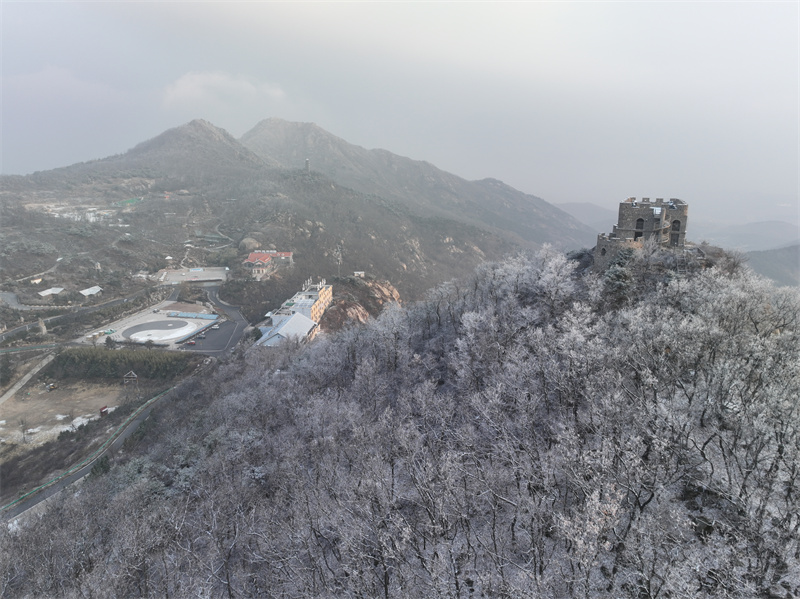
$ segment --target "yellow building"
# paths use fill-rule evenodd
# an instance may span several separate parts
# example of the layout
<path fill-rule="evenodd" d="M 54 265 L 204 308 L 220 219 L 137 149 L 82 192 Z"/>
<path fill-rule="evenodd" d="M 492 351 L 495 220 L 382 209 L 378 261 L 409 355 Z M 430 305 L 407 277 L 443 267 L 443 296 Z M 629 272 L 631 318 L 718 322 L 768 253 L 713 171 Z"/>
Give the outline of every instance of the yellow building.
<path fill-rule="evenodd" d="M 332 302 L 332 286 L 327 284 L 323 278 L 318 284 L 313 284 L 310 279 L 305 283 L 303 291 L 297 293 L 290 299 L 284 302 L 280 309 L 273 314 L 273 318 L 283 316 L 290 316 L 297 313 L 302 314 L 317 323 L 320 321 L 325 311 Z"/>

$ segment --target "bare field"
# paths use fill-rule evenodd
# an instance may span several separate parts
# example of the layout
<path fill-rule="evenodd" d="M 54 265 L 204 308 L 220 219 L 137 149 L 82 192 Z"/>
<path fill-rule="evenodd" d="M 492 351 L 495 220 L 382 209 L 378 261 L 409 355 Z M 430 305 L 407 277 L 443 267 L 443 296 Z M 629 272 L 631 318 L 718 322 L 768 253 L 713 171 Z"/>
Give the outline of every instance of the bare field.
<path fill-rule="evenodd" d="M 79 427 L 86 422 L 100 417 L 100 409 L 106 406 L 112 410 L 129 399 L 135 399 L 135 391 L 120 384 L 92 384 L 79 381 L 60 383 L 57 389 L 48 392 L 43 385 L 31 382 L 0 406 L 0 443 L 7 446 L 16 445 L 18 451 L 25 451 L 56 438 L 61 431 Z M 0 453 L 0 464 L 17 451 L 8 451 L 10 447 Z M 23 428 L 25 431 L 23 443 Z"/>
<path fill-rule="evenodd" d="M 48 392 L 41 383 L 30 383 L 0 406 L 0 506 L 60 474 L 67 468 L 79 462 L 120 423 L 112 415 L 108 417 L 108 426 L 96 427 L 81 435 L 80 425 L 100 418 L 100 408 L 107 406 L 110 412 L 129 399 L 135 400 L 136 391 L 119 384 L 92 384 L 77 381 L 59 384 L 59 388 Z M 79 434 L 63 442 L 47 443 L 56 440 L 63 430 L 76 430 Z"/>

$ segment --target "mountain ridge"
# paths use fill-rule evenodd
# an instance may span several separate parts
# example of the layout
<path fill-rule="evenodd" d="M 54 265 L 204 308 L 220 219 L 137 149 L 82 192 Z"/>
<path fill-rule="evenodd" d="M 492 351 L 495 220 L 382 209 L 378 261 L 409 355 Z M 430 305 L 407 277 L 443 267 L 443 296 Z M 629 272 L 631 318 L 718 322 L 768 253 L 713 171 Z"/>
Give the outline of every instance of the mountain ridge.
<path fill-rule="evenodd" d="M 312 123 L 295 123 L 274 118 L 262 120 L 240 138 L 241 143 L 264 159 L 270 159 L 287 168 L 302 168 L 308 158 L 310 169 L 320 172 L 341 184 L 364 193 L 377 195 L 399 201 L 416 211 L 433 211 L 443 216 L 513 234 L 519 243 L 533 248 L 547 242 L 562 247 L 570 245 L 593 245 L 595 233 L 588 227 L 562 210 L 540 198 L 520 191 L 496 179 L 488 178 L 476 181 L 469 181 L 426 162 L 397 155 L 382 149 L 368 149 L 352 144 Z"/>
<path fill-rule="evenodd" d="M 3 220 L 0 275 L 9 287 L 30 274 L 52 271 L 46 281 L 71 291 L 94 285 L 120 289 L 131 273 L 142 270 L 152 273 L 165 266 L 164 256 L 182 256 L 182 264 L 195 267 L 211 264 L 228 266 L 240 280 L 248 276 L 240 271 L 244 251 L 238 246 L 245 237 L 253 238 L 262 247 L 294 252 L 297 284 L 309 276 L 327 277 L 359 270 L 393 282 L 408 299 L 420 298 L 429 287 L 462 274 L 486 259 L 496 259 L 519 250 L 520 245 L 493 231 L 432 213 L 414 213 L 395 200 L 352 190 L 317 172 L 308 173 L 278 167 L 252 153 L 226 132 L 205 121 L 197 120 L 167 131 L 119 155 L 27 176 L 3 177 L 0 198 Z M 249 293 L 254 302 L 248 313 L 256 314 L 273 299 L 270 282 Z M 229 239 L 228 247 L 215 247 L 204 239 L 207 232 L 215 232 Z M 107 215 L 89 222 L 83 218 L 87 210 Z"/>
<path fill-rule="evenodd" d="M 270 188 L 277 169 L 302 170 L 309 156 L 312 170 L 319 172 L 338 184 L 356 191 L 402 204 L 420 216 L 436 215 L 503 235 L 522 247 L 537 248 L 545 242 L 564 249 L 593 246 L 595 232 L 562 210 L 533 195 L 526 194 L 494 178 L 469 181 L 426 162 L 400 156 L 384 149 L 366 150 L 330 133 L 313 123 L 295 123 L 272 118 L 262 120 L 238 140 L 226 131 L 203 119 L 196 119 L 139 143 L 124 153 L 27 175 L 2 175 L 4 195 L 32 187 L 47 188 L 62 186 L 80 193 L 89 192 L 100 182 L 116 177 L 134 181 L 132 185 L 111 182 L 104 191 L 117 193 L 118 198 L 155 187 L 168 191 L 194 186 L 206 188 L 207 194 L 222 193 L 225 187 L 241 187 L 246 181 L 255 193 Z M 238 179 L 234 185 L 220 183 L 223 178 Z"/>
<path fill-rule="evenodd" d="M 181 126 L 169 129 L 155 137 L 138 144 L 121 156 L 132 157 L 143 157 L 147 159 L 167 151 L 173 152 L 189 144 L 196 146 L 204 144 L 218 149 L 217 156 L 232 159 L 237 159 L 248 162 L 257 167 L 263 167 L 266 161 L 245 148 L 230 133 L 202 119 L 195 119 Z M 267 162 L 265 166 L 278 166 Z"/>
<path fill-rule="evenodd" d="M 330 134 L 315 125 L 262 120 L 261 128 L 278 129 L 277 143 L 286 150 L 269 155 L 252 151 L 228 132 L 200 118 L 167 130 L 121 154 L 31 175 L 2 178 L 0 197 L 6 223 L 15 223 L 4 228 L 1 275 L 9 282 L 50 269 L 59 257 L 58 274 L 50 277 L 52 284 L 66 288 L 110 285 L 124 279 L 112 272 L 154 271 L 164 267 L 164 256 L 184 256 L 183 264 L 200 267 L 210 262 L 237 270 L 244 258 L 239 243 L 248 236 L 262 247 L 294 252 L 297 275 L 329 277 L 358 270 L 392 282 L 408 300 L 420 298 L 432 285 L 463 275 L 482 262 L 548 244 L 563 249 L 577 249 L 595 240 L 575 221 L 537 197 L 526 195 L 493 178 L 470 182 L 426 163 L 398 156 L 386 150 L 366 151 Z M 315 169 L 295 168 L 310 147 L 314 161 L 329 164 L 339 173 L 349 168 L 352 175 L 335 177 Z M 78 220 L 86 209 L 108 214 L 100 221 L 75 224 L 53 217 L 63 214 Z M 231 240 L 228 248 L 210 248 L 203 232 L 215 232 Z M 270 301 L 270 295 L 247 291 L 254 315 Z M 360 177 L 361 185 L 349 185 Z"/>
<path fill-rule="evenodd" d="M 779 285 L 800 286 L 800 244 L 796 243 L 784 247 L 768 250 L 752 251 L 745 253 L 748 264 L 754 271 L 773 280 Z"/>
<path fill-rule="evenodd" d="M 45 171 L 38 171 L 29 175 L 2 175 L 4 191 L 17 191 L 30 184 L 41 187 L 63 185 L 73 187 L 82 183 L 94 184 L 99 178 L 132 177 L 154 180 L 161 178 L 189 181 L 196 180 L 199 185 L 213 177 L 253 175 L 265 169 L 275 168 L 275 165 L 257 156 L 242 145 L 226 131 L 202 119 L 196 119 L 183 125 L 171 128 L 154 137 L 137 144 L 126 152 Z"/>

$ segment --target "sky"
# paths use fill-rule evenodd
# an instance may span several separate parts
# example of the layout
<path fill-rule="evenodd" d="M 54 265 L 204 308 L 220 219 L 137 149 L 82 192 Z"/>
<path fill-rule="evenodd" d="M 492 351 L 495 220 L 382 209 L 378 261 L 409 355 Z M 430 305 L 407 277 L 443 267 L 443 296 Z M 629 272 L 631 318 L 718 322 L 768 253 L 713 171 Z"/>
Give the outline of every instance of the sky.
<path fill-rule="evenodd" d="M 800 2 L 785 2 L 241 2 L 2 2 L 1 136 L 0 170 L 5 174 L 25 174 L 118 154 L 169 129 L 201 117 L 239 137 L 266 117 L 314 123 L 349 142 L 425 161 L 470 180 L 492 177 L 553 203 L 590 202 L 613 209 L 627 197 L 676 197 L 688 202 L 693 215 L 728 223 L 776 219 L 797 223 L 800 173 Z"/>

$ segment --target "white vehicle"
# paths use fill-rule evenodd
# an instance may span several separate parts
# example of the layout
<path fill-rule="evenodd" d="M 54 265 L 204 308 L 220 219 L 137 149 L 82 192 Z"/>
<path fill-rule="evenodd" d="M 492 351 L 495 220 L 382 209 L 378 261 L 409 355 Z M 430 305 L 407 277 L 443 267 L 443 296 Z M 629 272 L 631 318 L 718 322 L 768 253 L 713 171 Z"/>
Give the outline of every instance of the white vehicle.
<path fill-rule="evenodd" d="M 212 327 L 210 328 L 215 330 L 220 328 L 218 324 L 215 324 L 211 326 Z"/>

